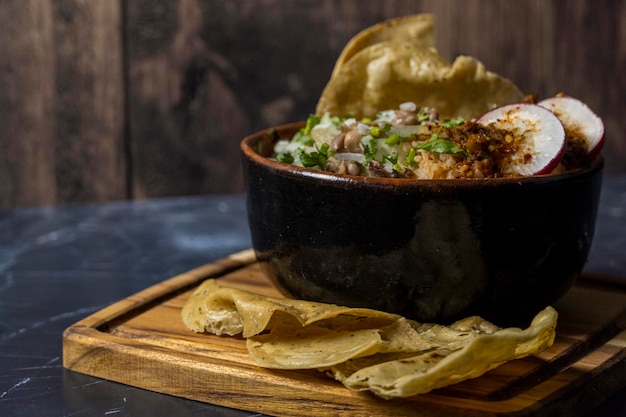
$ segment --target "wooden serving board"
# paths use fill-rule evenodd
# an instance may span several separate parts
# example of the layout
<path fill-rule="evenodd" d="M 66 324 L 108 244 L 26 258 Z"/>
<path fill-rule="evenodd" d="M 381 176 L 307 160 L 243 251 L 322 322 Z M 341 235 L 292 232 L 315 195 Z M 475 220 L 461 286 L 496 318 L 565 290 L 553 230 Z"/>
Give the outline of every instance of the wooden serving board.
<path fill-rule="evenodd" d="M 243 338 L 195 334 L 185 327 L 179 315 L 192 290 L 207 278 L 218 278 L 227 285 L 269 295 L 277 295 L 276 291 L 263 275 L 258 265 L 240 253 L 172 278 L 118 302 L 76 323 L 64 332 L 64 366 L 70 370 L 158 392 L 214 404 L 276 416 L 476 416 L 523 416 L 580 415 L 603 401 L 626 384 L 626 290 L 622 287 L 595 283 L 582 279 L 555 306 L 559 313 L 556 343 L 550 349 L 538 355 L 509 362 L 478 378 L 407 399 L 382 400 L 367 392 L 354 392 L 316 371 L 282 371 L 260 368 L 249 358 Z"/>

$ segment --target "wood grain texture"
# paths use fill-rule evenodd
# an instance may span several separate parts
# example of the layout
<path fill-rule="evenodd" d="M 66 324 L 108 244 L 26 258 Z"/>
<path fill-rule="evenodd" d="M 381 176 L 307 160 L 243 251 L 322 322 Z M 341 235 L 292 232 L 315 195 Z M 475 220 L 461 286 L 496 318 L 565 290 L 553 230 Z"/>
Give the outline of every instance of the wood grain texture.
<path fill-rule="evenodd" d="M 56 94 L 55 98 L 56 132 L 54 151 L 56 156 L 55 173 L 57 195 L 60 202 L 84 202 L 123 199 L 127 197 L 127 163 L 124 132 L 125 122 L 122 14 L 120 1 L 92 1 L 64 0 L 54 2 L 55 76 Z"/>
<path fill-rule="evenodd" d="M 0 4 L 0 43 L 2 62 L 0 69 L 0 174 L 3 180 L 0 186 L 0 207 L 6 207 L 109 200 L 127 198 L 124 143 L 124 100 L 120 1 L 100 1 L 40 0 L 32 1 L 8 0 Z"/>
<path fill-rule="evenodd" d="M 608 80 L 620 78 L 624 52 L 599 45 L 625 45 L 620 6 L 611 2 L 596 3 L 586 0 L 565 3 L 557 1 L 527 0 L 512 2 L 484 0 L 355 1 L 287 1 L 283 0 L 212 2 L 182 0 L 175 3 L 148 1 L 130 1 L 129 16 L 135 31 L 129 33 L 131 80 L 131 122 L 137 174 L 134 179 L 136 195 L 239 191 L 241 184 L 237 145 L 243 135 L 270 126 L 306 118 L 312 111 L 333 67 L 334 61 L 350 38 L 361 30 L 382 20 L 406 14 L 428 12 L 436 15 L 438 47 L 442 55 L 451 60 L 460 54 L 475 56 L 490 69 L 515 81 L 524 91 L 545 96 L 564 91 L 583 99 L 606 120 L 609 140 L 606 146 L 607 172 L 626 171 L 624 141 L 620 136 L 622 119 L 619 111 L 624 89 Z M 610 101 L 597 91 L 613 91 Z M 590 71 L 599 76 L 589 79 Z"/>
<path fill-rule="evenodd" d="M 274 296 L 278 294 L 263 275 L 257 263 L 245 264 L 234 258 L 227 258 L 172 278 L 112 305 L 69 327 L 64 334 L 64 366 L 75 371 L 171 395 L 277 416 L 335 415 L 340 416 L 526 416 L 581 415 L 626 384 L 622 374 L 626 368 L 626 293 L 623 289 L 606 287 L 581 282 L 554 306 L 559 313 L 556 342 L 552 347 L 538 355 L 506 363 L 479 378 L 406 399 L 383 400 L 364 392 L 355 392 L 314 370 L 275 370 L 260 368 L 248 355 L 244 338 L 196 334 L 185 327 L 181 318 L 181 309 L 194 288 L 207 278 L 217 278 L 225 285 Z"/>
<path fill-rule="evenodd" d="M 581 98 L 602 117 L 606 127 L 607 143 L 603 153 L 607 162 L 607 173 L 626 172 L 626 137 L 623 133 L 626 129 L 626 120 L 622 115 L 626 100 L 626 82 L 623 74 L 626 74 L 626 4 L 609 0 L 591 1 L 579 0 L 573 1 L 555 0 L 550 2 L 551 6 L 545 24 L 546 30 L 550 35 L 551 54 L 547 56 L 542 70 L 546 80 L 545 92 L 564 91 Z"/>
<path fill-rule="evenodd" d="M 237 24 L 221 11 L 213 11 L 214 7 L 228 8 L 228 2 L 207 2 L 204 11 L 196 0 L 181 0 L 176 2 L 132 1 L 128 6 L 128 34 L 129 62 L 130 132 L 132 139 L 132 158 L 135 169 L 132 185 L 134 195 L 142 197 L 240 191 L 242 187 L 237 140 L 249 132 L 249 121 L 233 88 L 229 85 L 236 76 L 235 63 L 224 58 L 221 52 L 202 35 L 208 33 L 218 42 L 226 24 Z"/>
<path fill-rule="evenodd" d="M 626 120 L 620 113 L 626 102 L 626 5 L 609 0 L 417 0 L 409 2 L 400 0 L 265 0 L 261 1 L 173 0 L 7 0 L 0 3 L 0 159 L 0 207 L 213 193 L 241 192 L 243 188 L 238 145 L 242 136 L 270 126 L 306 118 L 312 112 L 342 47 L 359 31 L 382 20 L 413 13 L 436 14 L 438 50 L 450 61 L 460 54 L 473 55 L 485 64 L 488 69 L 508 77 L 526 92 L 547 96 L 562 91 L 583 99 L 604 119 L 607 128 L 606 173 L 626 173 Z"/>
<path fill-rule="evenodd" d="M 56 200 L 56 189 L 54 180 L 55 156 L 53 151 L 56 120 L 54 112 L 54 101 L 55 89 L 54 78 L 53 29 L 52 6 L 50 2 L 34 0 L 29 1 L 9 0 L 0 4 L 0 184 L 0 207 L 24 205 L 53 204 Z"/>

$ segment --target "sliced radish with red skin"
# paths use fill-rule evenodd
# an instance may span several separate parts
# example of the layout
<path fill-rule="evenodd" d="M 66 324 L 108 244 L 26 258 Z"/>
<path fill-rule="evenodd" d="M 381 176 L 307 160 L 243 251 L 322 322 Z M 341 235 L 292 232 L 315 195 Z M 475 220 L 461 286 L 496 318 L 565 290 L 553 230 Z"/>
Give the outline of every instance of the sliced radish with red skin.
<path fill-rule="evenodd" d="M 591 159 L 596 156 L 603 146 L 605 138 L 605 130 L 602 120 L 585 104 L 581 101 L 575 98 L 567 96 L 556 96 L 541 101 L 537 104 L 554 112 L 561 121 L 565 128 L 568 134 L 583 139 L 587 146 L 587 158 Z"/>
<path fill-rule="evenodd" d="M 516 174 L 525 176 L 545 174 L 550 173 L 560 162 L 565 151 L 566 139 L 565 130 L 561 122 L 553 112 L 543 107 L 528 103 L 520 103 L 501 106 L 490 111 L 479 118 L 477 122 L 484 125 L 494 125 L 494 127 L 510 131 L 518 140 L 518 149 L 512 156 L 510 165 L 503 167 L 504 174 Z"/>

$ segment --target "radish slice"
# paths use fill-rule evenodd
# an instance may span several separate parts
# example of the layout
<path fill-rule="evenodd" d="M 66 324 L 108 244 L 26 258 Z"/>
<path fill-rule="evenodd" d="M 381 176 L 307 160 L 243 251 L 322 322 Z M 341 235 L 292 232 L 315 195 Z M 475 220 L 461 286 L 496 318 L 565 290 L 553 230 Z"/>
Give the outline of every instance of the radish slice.
<path fill-rule="evenodd" d="M 516 137 L 520 137 L 518 150 L 513 154 L 510 165 L 502 168 L 505 174 L 516 174 L 526 176 L 550 173 L 559 163 L 565 151 L 566 139 L 564 127 L 556 115 L 545 108 L 534 104 L 524 103 L 517 103 L 503 106 L 493 109 L 479 118 L 477 122 L 484 125 L 494 125 L 498 128 L 508 130 Z"/>
<path fill-rule="evenodd" d="M 568 135 L 581 139 L 586 143 L 587 159 L 592 159 L 600 150 L 604 144 L 605 136 L 604 126 L 602 120 L 585 104 L 579 100 L 572 97 L 564 96 L 557 96 L 540 101 L 538 105 L 542 106 L 554 112 L 561 121 L 565 128 Z"/>

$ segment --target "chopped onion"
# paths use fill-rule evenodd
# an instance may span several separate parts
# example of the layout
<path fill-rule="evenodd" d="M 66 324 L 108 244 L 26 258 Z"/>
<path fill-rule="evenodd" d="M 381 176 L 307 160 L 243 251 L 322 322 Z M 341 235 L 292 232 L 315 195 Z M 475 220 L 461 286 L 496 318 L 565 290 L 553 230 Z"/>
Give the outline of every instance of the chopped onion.
<path fill-rule="evenodd" d="M 358 133 L 363 136 L 369 133 L 370 127 L 367 125 L 362 123 L 358 123 L 357 128 Z"/>
<path fill-rule="evenodd" d="M 394 133 L 402 137 L 409 137 L 412 135 L 428 134 L 430 130 L 428 125 L 421 124 L 419 125 L 395 126 L 392 126 L 389 131 L 390 135 Z"/>
<path fill-rule="evenodd" d="M 417 106 L 415 103 L 411 102 L 407 102 L 400 104 L 399 108 L 401 111 L 405 111 L 412 112 L 417 110 Z"/>
<path fill-rule="evenodd" d="M 344 119 L 343 125 L 350 127 L 356 124 L 357 122 L 355 118 L 349 118 L 345 120 Z"/>
<path fill-rule="evenodd" d="M 337 153 L 333 155 L 334 158 L 338 160 L 345 160 L 354 161 L 360 163 L 365 163 L 365 158 L 364 154 L 358 153 L 353 153 L 347 152 L 345 153 Z"/>

